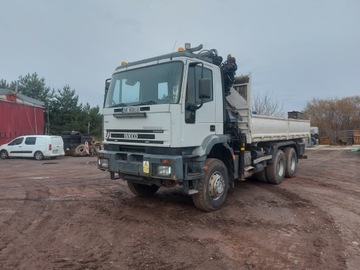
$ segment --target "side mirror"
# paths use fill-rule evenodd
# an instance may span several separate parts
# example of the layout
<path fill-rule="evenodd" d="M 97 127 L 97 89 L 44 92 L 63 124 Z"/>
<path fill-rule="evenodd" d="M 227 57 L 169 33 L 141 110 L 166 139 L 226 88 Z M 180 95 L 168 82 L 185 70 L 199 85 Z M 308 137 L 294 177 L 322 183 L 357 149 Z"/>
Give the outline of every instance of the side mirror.
<path fill-rule="evenodd" d="M 111 79 L 107 79 L 105 82 L 105 92 L 107 92 L 110 86 L 110 83 Z"/>
<path fill-rule="evenodd" d="M 199 97 L 200 99 L 209 98 L 211 97 L 211 80 L 206 78 L 203 78 L 199 80 Z"/>
<path fill-rule="evenodd" d="M 107 95 L 110 85 L 111 79 L 109 78 L 110 79 L 106 79 L 105 82 L 105 90 L 104 97 L 103 108 L 105 108 L 105 106 Z"/>

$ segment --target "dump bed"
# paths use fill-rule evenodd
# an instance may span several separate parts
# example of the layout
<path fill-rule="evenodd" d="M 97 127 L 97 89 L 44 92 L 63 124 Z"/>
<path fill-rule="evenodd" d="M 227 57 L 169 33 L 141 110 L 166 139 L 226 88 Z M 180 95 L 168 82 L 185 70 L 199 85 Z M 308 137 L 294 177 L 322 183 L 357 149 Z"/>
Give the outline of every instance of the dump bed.
<path fill-rule="evenodd" d="M 235 109 L 239 115 L 238 125 L 242 133 L 246 134 L 247 143 L 253 143 L 269 141 L 285 140 L 298 139 L 303 138 L 310 141 L 310 121 L 306 120 L 282 118 L 261 115 L 253 114 L 250 109 L 251 107 L 251 92 L 250 75 L 237 77 L 234 85 L 230 92 L 230 94 L 227 98 L 228 105 L 233 109 Z"/>
<path fill-rule="evenodd" d="M 250 130 L 249 135 L 250 142 L 275 141 L 273 140 L 288 140 L 292 139 L 303 138 L 310 139 L 310 122 L 307 120 L 292 119 L 280 118 L 271 117 L 267 116 L 251 115 L 250 120 Z"/>

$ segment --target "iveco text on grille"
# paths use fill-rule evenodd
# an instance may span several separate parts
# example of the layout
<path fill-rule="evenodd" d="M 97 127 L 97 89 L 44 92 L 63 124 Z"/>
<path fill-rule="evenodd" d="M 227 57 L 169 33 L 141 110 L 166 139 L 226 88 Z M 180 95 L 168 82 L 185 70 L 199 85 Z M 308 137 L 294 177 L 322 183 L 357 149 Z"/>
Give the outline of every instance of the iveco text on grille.
<path fill-rule="evenodd" d="M 134 133 L 124 133 L 124 138 L 129 139 L 138 139 L 138 134 Z"/>

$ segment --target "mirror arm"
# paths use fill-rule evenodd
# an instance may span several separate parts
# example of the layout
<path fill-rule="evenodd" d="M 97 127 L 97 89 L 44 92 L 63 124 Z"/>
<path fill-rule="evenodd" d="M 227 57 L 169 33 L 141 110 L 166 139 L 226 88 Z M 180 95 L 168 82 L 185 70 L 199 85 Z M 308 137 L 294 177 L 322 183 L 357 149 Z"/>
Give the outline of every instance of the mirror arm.
<path fill-rule="evenodd" d="M 201 98 L 201 102 L 199 106 L 197 106 L 196 110 L 200 109 L 203 105 L 203 98 Z"/>
<path fill-rule="evenodd" d="M 201 102 L 200 105 L 190 104 L 187 105 L 186 108 L 187 109 L 191 111 L 195 111 L 199 109 L 203 106 L 203 98 L 201 98 Z"/>

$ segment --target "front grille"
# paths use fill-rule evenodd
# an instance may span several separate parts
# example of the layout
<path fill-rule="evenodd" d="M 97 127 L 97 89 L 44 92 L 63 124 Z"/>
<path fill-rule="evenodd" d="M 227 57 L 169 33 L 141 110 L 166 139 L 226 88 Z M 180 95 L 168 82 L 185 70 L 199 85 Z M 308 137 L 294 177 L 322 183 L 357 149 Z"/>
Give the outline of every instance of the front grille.
<path fill-rule="evenodd" d="M 109 129 L 106 133 L 106 141 L 111 142 L 119 142 L 143 144 L 148 144 L 152 145 L 157 144 L 164 144 L 164 141 L 157 138 L 157 135 L 163 134 L 164 130 L 155 129 L 153 130 L 148 129 L 144 130 L 140 130 L 136 129 L 133 130 L 129 129 Z"/>
<path fill-rule="evenodd" d="M 137 138 L 140 139 L 155 139 L 155 135 L 153 134 L 138 134 Z M 125 134 L 117 133 L 112 133 L 111 136 L 113 138 L 125 138 Z M 132 134 L 134 133 L 129 133 Z"/>
<path fill-rule="evenodd" d="M 104 144 L 104 150 L 111 151 L 121 152 L 130 153 L 144 153 L 145 151 L 145 147 L 139 146 L 120 145 L 118 145 L 120 144 Z"/>

